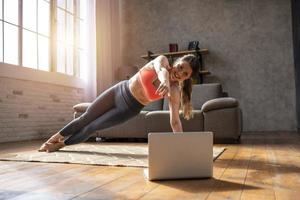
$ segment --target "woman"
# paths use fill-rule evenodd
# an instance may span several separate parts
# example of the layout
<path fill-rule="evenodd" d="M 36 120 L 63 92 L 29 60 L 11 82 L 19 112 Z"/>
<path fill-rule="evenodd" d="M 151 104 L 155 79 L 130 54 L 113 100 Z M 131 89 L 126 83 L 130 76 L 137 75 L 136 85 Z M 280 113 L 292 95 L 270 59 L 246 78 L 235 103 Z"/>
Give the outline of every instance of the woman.
<path fill-rule="evenodd" d="M 197 74 L 199 69 L 199 62 L 196 56 L 189 54 L 177 59 L 172 67 L 169 64 L 168 59 L 164 56 L 159 56 L 145 65 L 129 80 L 123 81 L 110 88 L 97 97 L 87 109 L 85 113 L 72 121 L 47 141 L 40 147 L 39 151 L 51 152 L 56 151 L 65 146 L 75 144 L 86 141 L 94 131 L 108 128 L 126 121 L 139 113 L 144 106 L 154 101 L 165 97 L 169 99 L 170 122 L 173 132 L 183 132 L 179 115 L 180 105 L 181 105 L 185 119 L 190 119 L 192 115 L 191 97 L 192 87 L 191 77 Z"/>

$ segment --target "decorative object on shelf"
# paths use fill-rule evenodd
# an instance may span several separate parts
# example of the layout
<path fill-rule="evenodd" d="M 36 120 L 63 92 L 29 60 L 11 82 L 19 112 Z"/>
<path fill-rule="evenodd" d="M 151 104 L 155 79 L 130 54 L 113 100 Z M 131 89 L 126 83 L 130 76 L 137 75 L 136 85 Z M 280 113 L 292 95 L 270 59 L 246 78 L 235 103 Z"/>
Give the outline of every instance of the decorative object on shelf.
<path fill-rule="evenodd" d="M 148 50 L 147 52 L 147 56 L 149 59 L 148 58 L 149 62 L 151 59 L 150 58 L 154 53 Z"/>
<path fill-rule="evenodd" d="M 192 77 L 192 80 L 194 84 L 198 84 L 203 82 L 203 74 L 201 74 L 201 72 L 203 69 L 203 61 L 202 56 L 200 52 L 199 41 L 190 41 L 188 45 L 188 50 L 194 50 L 196 51 L 196 55 L 198 58 L 200 65 L 199 73 L 198 76 L 194 77 Z"/>
<path fill-rule="evenodd" d="M 176 43 L 170 43 L 169 46 L 169 52 L 178 52 L 178 44 Z"/>
<path fill-rule="evenodd" d="M 188 45 L 188 50 L 200 50 L 199 43 L 199 41 L 190 41 Z"/>
<path fill-rule="evenodd" d="M 118 80 L 127 80 L 131 78 L 138 70 L 138 67 L 134 66 L 121 66 L 123 67 L 119 67 L 117 71 L 117 74 Z"/>

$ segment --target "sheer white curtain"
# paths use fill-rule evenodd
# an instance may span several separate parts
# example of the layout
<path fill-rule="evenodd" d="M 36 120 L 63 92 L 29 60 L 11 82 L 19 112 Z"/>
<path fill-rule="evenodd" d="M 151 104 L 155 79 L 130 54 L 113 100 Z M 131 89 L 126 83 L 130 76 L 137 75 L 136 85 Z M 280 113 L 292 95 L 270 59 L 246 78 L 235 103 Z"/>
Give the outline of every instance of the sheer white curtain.
<path fill-rule="evenodd" d="M 109 87 L 115 83 L 116 77 L 116 73 L 117 69 L 120 65 L 120 35 L 119 4 L 119 0 L 96 0 L 96 19 L 97 29 L 97 92 L 98 94 Z"/>
<path fill-rule="evenodd" d="M 96 1 L 94 0 L 86 0 L 87 21 L 86 26 L 86 33 L 85 35 L 86 41 L 84 49 L 86 49 L 86 64 L 85 62 L 86 72 L 85 79 L 86 83 L 85 92 L 85 101 L 91 102 L 92 101 L 96 98 L 97 94 L 96 77 L 96 65 L 97 61 L 96 56 Z"/>

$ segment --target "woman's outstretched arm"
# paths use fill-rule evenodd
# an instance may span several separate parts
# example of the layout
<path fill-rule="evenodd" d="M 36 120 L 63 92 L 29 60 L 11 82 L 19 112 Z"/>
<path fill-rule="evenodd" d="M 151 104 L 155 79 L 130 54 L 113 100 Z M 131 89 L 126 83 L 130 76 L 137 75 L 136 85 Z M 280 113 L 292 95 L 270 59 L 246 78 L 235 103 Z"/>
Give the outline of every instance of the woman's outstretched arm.
<path fill-rule="evenodd" d="M 162 55 L 157 57 L 152 61 L 155 70 L 157 74 L 160 84 L 156 92 L 161 95 L 163 96 L 168 95 L 166 96 L 170 96 L 170 89 L 169 74 L 168 69 L 172 68 L 170 67 L 168 59 L 164 56 Z"/>

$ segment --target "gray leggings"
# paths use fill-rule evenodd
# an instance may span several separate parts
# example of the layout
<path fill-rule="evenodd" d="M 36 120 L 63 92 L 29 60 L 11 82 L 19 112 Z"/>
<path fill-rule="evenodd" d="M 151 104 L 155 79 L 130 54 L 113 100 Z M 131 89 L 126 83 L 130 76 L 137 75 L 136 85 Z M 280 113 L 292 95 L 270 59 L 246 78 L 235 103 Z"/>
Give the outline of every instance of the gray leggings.
<path fill-rule="evenodd" d="M 86 141 L 96 130 L 102 130 L 116 125 L 124 122 L 137 115 L 141 110 L 144 106 L 133 97 L 129 89 L 127 80 L 119 83 L 112 87 L 108 89 L 98 96 L 81 116 L 77 118 L 72 121 L 59 131 L 60 134 L 65 137 L 70 136 L 63 142 L 67 145 L 75 144 Z"/>

